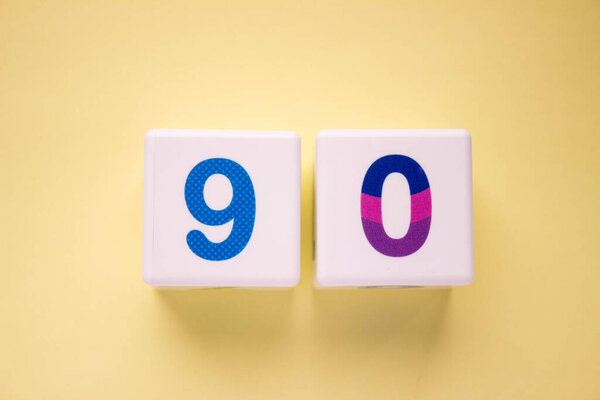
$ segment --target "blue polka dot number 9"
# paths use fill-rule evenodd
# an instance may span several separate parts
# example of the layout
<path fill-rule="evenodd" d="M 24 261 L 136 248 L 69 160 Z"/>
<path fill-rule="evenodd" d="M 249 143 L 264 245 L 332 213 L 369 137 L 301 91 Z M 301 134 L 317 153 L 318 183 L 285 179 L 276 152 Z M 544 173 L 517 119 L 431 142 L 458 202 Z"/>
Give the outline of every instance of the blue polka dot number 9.
<path fill-rule="evenodd" d="M 198 230 L 192 230 L 187 235 L 187 244 L 194 254 L 203 259 L 213 261 L 222 261 L 230 259 L 239 254 L 247 245 L 251 237 L 254 225 L 256 209 L 254 188 L 250 177 L 245 169 L 239 164 L 231 160 L 223 158 L 212 158 L 200 162 L 192 169 L 187 178 L 185 186 L 185 200 L 189 211 L 196 220 L 205 225 L 216 226 L 226 224 L 233 219 L 233 225 L 230 235 L 223 241 L 219 243 L 211 242 L 204 233 Z M 234 192 L 230 203 L 225 209 L 219 210 L 212 209 L 207 205 L 204 195 L 204 188 L 208 178 L 215 174 L 222 174 L 228 178 Z"/>

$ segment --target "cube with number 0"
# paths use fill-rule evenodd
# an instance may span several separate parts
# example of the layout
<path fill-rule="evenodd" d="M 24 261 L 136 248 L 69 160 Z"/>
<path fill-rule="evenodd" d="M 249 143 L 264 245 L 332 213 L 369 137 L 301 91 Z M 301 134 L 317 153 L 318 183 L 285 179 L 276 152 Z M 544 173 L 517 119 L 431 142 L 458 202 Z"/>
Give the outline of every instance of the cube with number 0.
<path fill-rule="evenodd" d="M 145 136 L 143 276 L 147 284 L 158 287 L 292 287 L 299 281 L 300 265 L 300 138 L 295 132 L 192 130 L 151 130 Z"/>
<path fill-rule="evenodd" d="M 316 165 L 316 263 L 315 284 L 319 287 L 402 286 L 447 286 L 468 284 L 473 278 L 472 174 L 471 169 L 471 144 L 469 132 L 462 130 L 330 130 L 320 132 L 317 138 Z"/>

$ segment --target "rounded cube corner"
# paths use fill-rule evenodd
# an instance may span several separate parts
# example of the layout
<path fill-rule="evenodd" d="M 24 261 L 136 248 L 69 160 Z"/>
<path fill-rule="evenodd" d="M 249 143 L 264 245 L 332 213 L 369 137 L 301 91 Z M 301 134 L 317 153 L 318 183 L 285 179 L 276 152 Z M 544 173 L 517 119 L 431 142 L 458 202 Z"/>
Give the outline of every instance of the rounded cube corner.
<path fill-rule="evenodd" d="M 465 286 L 471 284 L 474 280 L 474 268 L 470 268 L 472 269 L 463 277 L 462 278 L 459 282 L 458 285 L 461 286 Z"/>
<path fill-rule="evenodd" d="M 285 288 L 293 289 L 293 288 L 297 287 L 300 282 L 301 278 L 299 270 L 298 272 L 283 281 L 281 286 Z"/>
<path fill-rule="evenodd" d="M 466 129 L 457 129 L 456 132 L 456 134 L 460 137 L 470 141 L 472 136 L 470 132 Z"/>
<path fill-rule="evenodd" d="M 314 275 L 313 282 L 313 286 L 317 289 L 324 289 L 333 287 L 337 286 L 333 281 L 330 276 L 329 276 L 321 271 L 317 268 Z"/>
<path fill-rule="evenodd" d="M 471 284 L 474 280 L 474 269 L 472 266 L 469 270 L 462 273 L 458 276 L 455 276 L 455 277 L 450 283 L 451 286 L 465 286 Z"/>
<path fill-rule="evenodd" d="M 301 137 L 299 133 L 295 131 L 284 131 L 283 133 L 288 137 L 299 142 L 301 139 Z"/>
<path fill-rule="evenodd" d="M 301 137 L 298 132 L 292 131 L 287 131 L 283 132 L 283 139 L 288 140 L 293 143 L 293 144 L 298 150 L 299 152 L 301 145 Z"/>
<path fill-rule="evenodd" d="M 149 272 L 145 269 L 144 268 L 142 275 L 143 280 L 146 285 L 156 288 L 159 285 Z"/>
<path fill-rule="evenodd" d="M 161 129 L 159 129 L 153 128 L 155 129 L 151 129 L 146 132 L 145 135 L 146 140 L 149 140 L 157 138 L 160 135 Z"/>

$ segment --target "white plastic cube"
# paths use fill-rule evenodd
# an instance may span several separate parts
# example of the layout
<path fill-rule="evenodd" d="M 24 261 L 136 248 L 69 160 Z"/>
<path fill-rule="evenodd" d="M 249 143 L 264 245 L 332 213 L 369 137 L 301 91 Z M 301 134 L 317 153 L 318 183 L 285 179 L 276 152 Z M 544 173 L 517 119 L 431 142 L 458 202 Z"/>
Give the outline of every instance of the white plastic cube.
<path fill-rule="evenodd" d="M 158 287 L 292 287 L 299 281 L 300 265 L 300 138 L 293 132 L 192 130 L 151 130 L 146 135 L 145 146 L 144 198 L 143 277 L 147 284 Z"/>
<path fill-rule="evenodd" d="M 473 278 L 472 178 L 470 134 L 464 130 L 329 130 L 318 133 L 316 156 L 316 255 L 315 286 L 320 287 L 403 286 L 448 286 L 469 284 Z"/>

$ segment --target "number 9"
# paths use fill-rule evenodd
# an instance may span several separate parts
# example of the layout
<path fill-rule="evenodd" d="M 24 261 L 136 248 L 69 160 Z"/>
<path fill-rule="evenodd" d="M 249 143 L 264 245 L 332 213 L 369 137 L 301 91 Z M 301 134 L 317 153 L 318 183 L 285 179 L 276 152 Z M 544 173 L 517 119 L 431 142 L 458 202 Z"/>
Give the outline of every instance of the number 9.
<path fill-rule="evenodd" d="M 201 258 L 212 261 L 223 261 L 234 257 L 242 251 L 249 241 L 253 231 L 255 216 L 255 194 L 252 182 L 246 170 L 239 164 L 231 160 L 223 158 L 212 158 L 200 162 L 192 169 L 187 178 L 185 186 L 185 200 L 189 211 L 196 220 L 203 224 L 213 226 L 222 225 L 234 219 L 231 233 L 225 240 L 219 243 L 211 242 L 200 230 L 192 230 L 187 235 L 187 243 L 192 252 Z M 214 210 L 208 206 L 204 197 L 204 189 L 207 179 L 214 174 L 221 174 L 227 177 L 232 185 L 233 193 L 231 202 L 224 210 Z"/>

